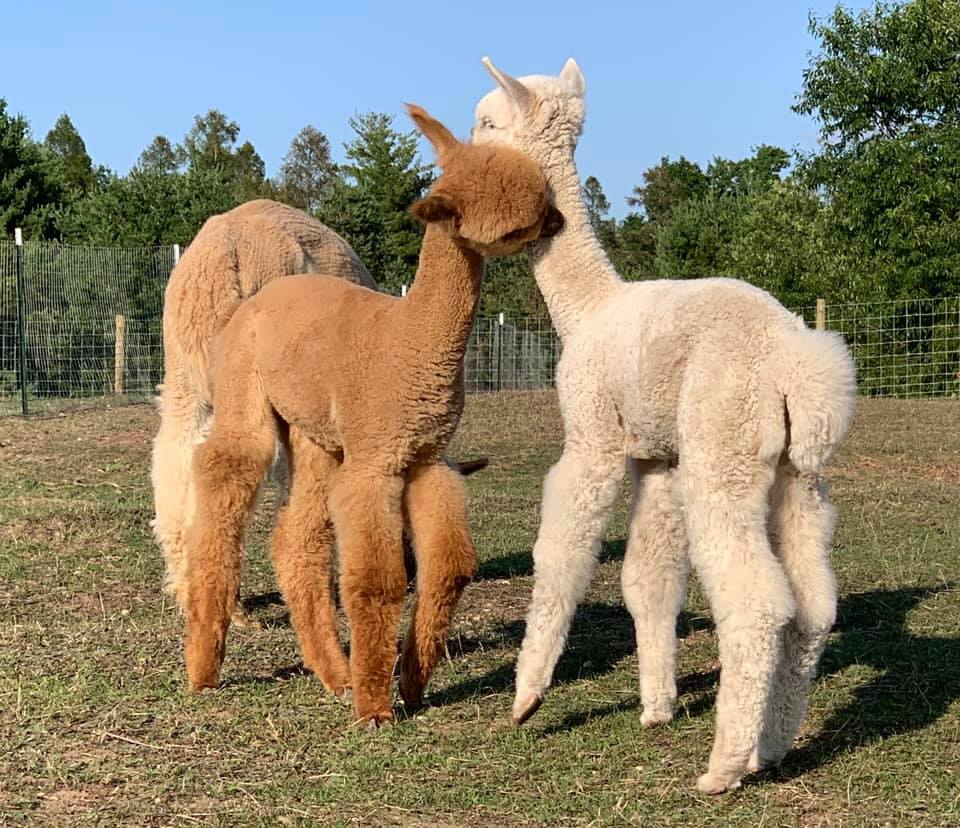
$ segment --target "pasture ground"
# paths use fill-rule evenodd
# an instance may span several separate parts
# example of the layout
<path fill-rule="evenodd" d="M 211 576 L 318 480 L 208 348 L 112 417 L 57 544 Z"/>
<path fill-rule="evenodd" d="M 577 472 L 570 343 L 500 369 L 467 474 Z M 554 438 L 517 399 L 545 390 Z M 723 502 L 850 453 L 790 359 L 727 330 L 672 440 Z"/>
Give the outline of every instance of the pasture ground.
<path fill-rule="evenodd" d="M 840 614 L 811 697 L 811 710 L 800 743 L 778 771 L 747 779 L 742 790 L 708 800 L 692 788 L 711 750 L 718 671 L 716 643 L 703 597 L 694 584 L 679 624 L 680 705 L 674 723 L 658 729 L 641 729 L 633 626 L 620 598 L 619 573 L 625 538 L 626 498 L 611 526 L 595 580 L 579 612 L 552 691 L 535 719 L 519 730 L 509 720 L 514 662 L 532 582 L 530 551 L 535 537 L 542 476 L 558 455 L 562 433 L 552 393 L 472 396 L 452 455 L 490 455 L 492 467 L 470 479 L 473 531 L 482 559 L 480 575 L 464 595 L 445 659 L 430 685 L 427 709 L 383 732 L 369 735 L 351 726 L 351 711 L 300 669 L 298 651 L 263 548 L 272 517 L 269 491 L 252 527 L 242 592 L 265 629 L 231 631 L 222 691 L 202 697 L 184 693 L 180 617 L 160 598 L 161 559 L 150 534 L 149 447 L 158 420 L 151 406 L 103 407 L 29 419 L 0 418 L 0 824 L 75 825 L 393 825 L 500 826 L 554 824 L 725 825 L 959 825 L 960 806 L 960 401 L 862 401 L 851 438 L 829 474 L 840 517 L 834 555 L 841 592 Z"/>

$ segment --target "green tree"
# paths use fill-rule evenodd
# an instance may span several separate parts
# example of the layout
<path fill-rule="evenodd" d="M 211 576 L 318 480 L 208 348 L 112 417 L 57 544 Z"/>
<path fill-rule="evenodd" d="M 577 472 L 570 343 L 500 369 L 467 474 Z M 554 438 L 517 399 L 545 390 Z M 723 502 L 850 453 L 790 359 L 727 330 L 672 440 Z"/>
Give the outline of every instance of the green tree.
<path fill-rule="evenodd" d="M 767 191 L 781 180 L 781 174 L 790 166 L 791 158 L 787 150 L 771 145 L 761 145 L 754 151 L 754 155 L 739 161 L 716 158 L 709 164 L 706 173 L 710 192 L 719 196 L 741 197 Z"/>
<path fill-rule="evenodd" d="M 56 210 L 63 197 L 63 182 L 58 176 L 58 171 L 44 148 L 32 139 L 26 119 L 21 115 L 13 116 L 7 110 L 7 102 L 0 97 L 0 226 L 5 235 L 10 235 L 15 227 L 22 227 L 32 237 L 47 237 L 54 232 L 54 221 Z"/>
<path fill-rule="evenodd" d="M 789 165 L 790 157 L 786 150 L 763 144 L 748 159 L 734 160 L 715 157 L 704 172 L 689 162 L 663 162 L 644 176 L 658 183 L 660 195 L 656 198 L 659 204 L 658 214 L 663 217 L 656 223 L 656 270 L 661 276 L 673 278 L 692 278 L 715 275 L 737 275 L 731 255 L 731 246 L 737 236 L 739 225 L 753 208 L 753 201 L 779 184 L 782 171 Z"/>
<path fill-rule="evenodd" d="M 829 210 L 813 192 L 794 179 L 787 179 L 753 196 L 737 222 L 733 234 L 726 244 L 725 259 L 732 274 L 768 291 L 790 308 L 813 305 L 818 297 L 828 297 L 834 302 L 855 301 L 862 291 L 861 276 L 857 277 L 844 259 L 836 254 L 840 248 L 831 236 L 832 217 Z"/>
<path fill-rule="evenodd" d="M 189 170 L 184 173 L 168 173 L 158 169 L 137 167 L 124 177 L 113 175 L 98 189 L 76 203 L 62 219 L 64 237 L 69 241 L 106 245 L 155 245 L 189 242 L 208 217 L 230 209 L 237 204 L 234 186 L 215 170 L 205 169 Z"/>
<path fill-rule="evenodd" d="M 96 184 L 96 178 L 92 161 L 86 149 L 85 143 L 68 115 L 64 113 L 57 120 L 45 137 L 44 144 L 50 154 L 60 167 L 60 175 L 68 192 L 74 197 L 84 194 Z"/>
<path fill-rule="evenodd" d="M 654 224 L 661 225 L 669 218 L 674 209 L 689 200 L 703 197 L 709 189 L 709 180 L 699 165 L 681 156 L 676 162 L 664 156 L 659 164 L 645 171 L 643 175 L 645 184 L 634 187 L 632 196 L 627 198 L 627 204 L 641 208 L 646 219 Z"/>
<path fill-rule="evenodd" d="M 219 110 L 211 109 L 203 116 L 195 116 L 193 126 L 177 149 L 177 159 L 187 172 L 208 171 L 216 173 L 226 182 L 233 186 L 237 203 L 258 196 L 264 188 L 265 164 L 249 140 L 236 147 L 240 132 L 238 123 L 230 120 Z"/>
<path fill-rule="evenodd" d="M 598 179 L 590 175 L 584 182 L 583 193 L 592 227 L 602 245 L 608 254 L 612 256 L 617 248 L 617 229 L 615 220 L 608 218 L 610 203 L 606 196 Z"/>
<path fill-rule="evenodd" d="M 383 287 L 397 293 L 402 285 L 412 280 L 418 259 L 422 229 L 409 214 L 408 207 L 421 195 L 432 180 L 431 166 L 421 163 L 417 152 L 418 132 L 401 133 L 394 129 L 392 116 L 381 113 L 369 113 L 352 117 L 349 124 L 357 136 L 344 147 L 348 163 L 341 166 L 343 177 L 329 187 L 318 211 L 319 218 L 343 234 Z"/>
<path fill-rule="evenodd" d="M 821 133 L 821 151 L 805 159 L 801 170 L 809 184 L 824 193 L 834 222 L 831 230 L 843 247 L 854 253 L 858 269 L 872 273 L 871 294 L 890 297 L 960 293 L 960 113 L 960 5 L 954 0 L 917 0 L 896 4 L 880 3 L 857 14 L 839 7 L 826 19 L 811 18 L 810 29 L 821 45 L 804 74 L 804 85 L 795 110 L 819 118 Z"/>
<path fill-rule="evenodd" d="M 139 169 L 156 171 L 172 175 L 180 167 L 177 150 L 165 136 L 157 135 L 139 157 L 136 165 Z"/>
<path fill-rule="evenodd" d="M 274 185 L 280 199 L 291 205 L 307 211 L 314 211 L 320 206 L 324 193 L 333 182 L 337 174 L 337 168 L 331 157 L 329 141 L 324 133 L 309 124 L 295 136 L 282 162 L 279 175 Z"/>
<path fill-rule="evenodd" d="M 657 275 L 655 263 L 658 226 L 638 213 L 629 213 L 616 228 L 616 246 L 610 255 L 614 265 L 623 278 L 630 280 L 653 277 Z"/>

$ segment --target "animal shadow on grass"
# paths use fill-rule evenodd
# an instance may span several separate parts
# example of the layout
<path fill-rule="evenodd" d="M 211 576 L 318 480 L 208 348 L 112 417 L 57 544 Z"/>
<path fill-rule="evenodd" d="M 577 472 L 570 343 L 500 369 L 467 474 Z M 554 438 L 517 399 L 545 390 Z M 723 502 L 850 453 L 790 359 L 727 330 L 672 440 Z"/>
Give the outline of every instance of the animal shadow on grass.
<path fill-rule="evenodd" d="M 827 763 L 839 756 L 884 738 L 922 729 L 936 722 L 960 696 L 960 637 L 915 636 L 906 629 L 906 617 L 922 600 L 956 588 L 956 584 L 932 587 L 913 587 L 894 590 L 876 590 L 843 596 L 839 605 L 837 635 L 827 648 L 820 666 L 821 675 L 835 674 L 855 665 L 867 665 L 879 671 L 874 678 L 856 687 L 850 700 L 831 714 L 820 730 L 798 749 L 788 754 L 780 768 L 769 772 L 777 778 L 790 780 Z"/>
<path fill-rule="evenodd" d="M 554 674 L 553 685 L 570 683 L 603 675 L 614 669 L 618 663 L 635 652 L 636 646 L 633 619 L 621 603 L 585 602 L 578 607 L 567 643 Z M 515 662 L 506 663 L 479 677 L 468 679 L 442 690 L 431 692 L 430 701 L 433 706 L 456 703 L 481 693 L 506 691 L 513 686 Z M 485 638 L 454 641 L 450 643 L 451 651 L 463 654 L 482 649 L 518 651 L 524 635 L 525 621 L 517 620 L 497 625 Z M 532 556 L 528 552 L 511 554 L 481 564 L 477 580 L 489 580 L 532 574 Z M 684 637 L 694 630 L 709 626 L 705 619 L 683 612 L 678 621 L 678 636 Z M 619 560 L 624 557 L 625 541 L 617 540 L 603 544 L 600 562 Z M 638 705 L 640 700 L 616 706 L 607 712 Z M 584 714 L 584 721 L 591 715 Z"/>
<path fill-rule="evenodd" d="M 481 562 L 474 581 L 495 580 L 502 580 L 514 577 L 528 577 L 533 575 L 533 562 L 531 550 L 524 550 L 506 554 L 497 558 Z M 599 560 L 600 564 L 612 561 L 622 561 L 625 555 L 626 543 L 624 539 L 607 541 L 603 543 Z"/>
<path fill-rule="evenodd" d="M 937 722 L 960 697 L 960 637 L 912 635 L 905 626 L 908 614 L 926 598 L 957 588 L 954 584 L 852 593 L 841 598 L 838 609 L 838 623 L 820 665 L 820 675 L 838 674 L 853 666 L 866 665 L 877 669 L 878 675 L 854 688 L 851 700 L 832 712 L 820 730 L 787 756 L 780 768 L 757 774 L 789 781 L 840 756 L 886 737 L 919 730 Z M 568 683 L 605 674 L 635 650 L 634 627 L 628 612 L 620 605 L 587 602 L 579 607 L 565 652 L 557 666 L 554 684 Z M 513 660 L 479 678 L 471 679 L 432 694 L 433 704 L 455 703 L 482 692 L 505 692 L 513 686 L 515 664 Z M 720 670 L 713 669 L 684 676 L 678 680 L 678 694 L 686 715 L 696 716 L 712 706 Z M 546 728 L 545 734 L 569 730 L 595 719 L 640 707 L 639 693 L 632 698 L 570 714 L 561 721 Z M 490 647 L 519 647 L 525 626 L 521 620 L 498 627 L 489 641 Z M 712 626 L 706 619 L 683 612 L 678 622 L 678 637 Z M 696 695 L 691 703 L 684 704 L 684 696 Z"/>

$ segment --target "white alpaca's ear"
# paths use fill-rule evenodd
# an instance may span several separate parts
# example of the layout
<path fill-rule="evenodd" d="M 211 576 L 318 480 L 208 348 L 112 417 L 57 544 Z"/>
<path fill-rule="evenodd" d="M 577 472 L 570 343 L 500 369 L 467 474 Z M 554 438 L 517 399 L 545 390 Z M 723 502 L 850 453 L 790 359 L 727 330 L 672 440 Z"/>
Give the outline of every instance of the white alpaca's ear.
<path fill-rule="evenodd" d="M 585 79 L 577 63 L 573 58 L 569 58 L 565 64 L 559 75 L 559 79 L 564 82 L 573 93 L 579 97 L 583 97 L 585 90 Z"/>
<path fill-rule="evenodd" d="M 501 88 L 509 95 L 522 115 L 526 115 L 532 108 L 535 101 L 533 92 L 517 79 L 499 70 L 488 57 L 484 56 L 482 62 Z"/>

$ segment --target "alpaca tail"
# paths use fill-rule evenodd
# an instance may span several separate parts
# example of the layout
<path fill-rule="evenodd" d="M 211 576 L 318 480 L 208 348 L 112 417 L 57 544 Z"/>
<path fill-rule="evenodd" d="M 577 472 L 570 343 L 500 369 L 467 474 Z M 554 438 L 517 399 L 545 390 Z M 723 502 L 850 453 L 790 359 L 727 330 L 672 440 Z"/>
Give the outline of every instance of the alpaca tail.
<path fill-rule="evenodd" d="M 469 476 L 486 468 L 489 464 L 489 458 L 483 457 L 465 461 L 455 461 L 450 464 L 460 474 L 465 477 Z"/>
<path fill-rule="evenodd" d="M 769 364 L 774 381 L 784 402 L 787 428 L 787 453 L 794 466 L 802 472 L 818 473 L 840 446 L 850 427 L 853 415 L 856 386 L 855 368 L 847 346 L 839 334 L 802 328 L 788 334 L 781 343 Z"/>

